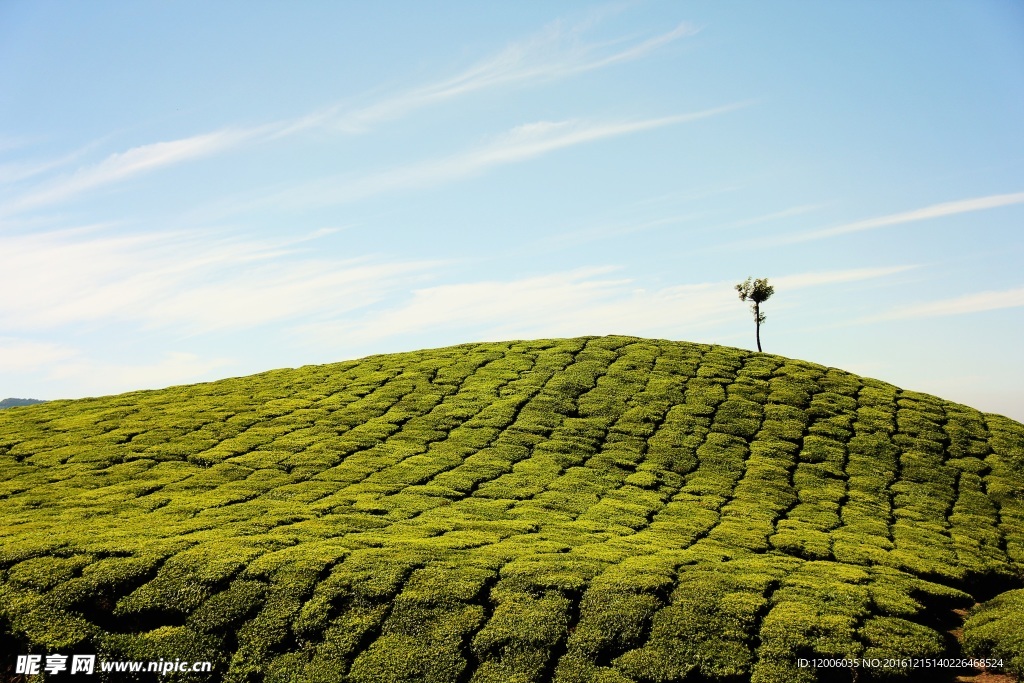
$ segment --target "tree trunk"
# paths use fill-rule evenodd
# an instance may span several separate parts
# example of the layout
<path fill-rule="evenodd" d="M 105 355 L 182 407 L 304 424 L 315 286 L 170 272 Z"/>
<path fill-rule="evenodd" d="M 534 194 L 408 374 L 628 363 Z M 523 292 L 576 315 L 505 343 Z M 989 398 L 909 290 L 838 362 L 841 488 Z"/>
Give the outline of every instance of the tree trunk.
<path fill-rule="evenodd" d="M 754 309 L 756 328 L 756 337 L 758 352 L 762 352 L 762 350 L 759 333 L 760 323 L 759 305 L 755 302 Z"/>

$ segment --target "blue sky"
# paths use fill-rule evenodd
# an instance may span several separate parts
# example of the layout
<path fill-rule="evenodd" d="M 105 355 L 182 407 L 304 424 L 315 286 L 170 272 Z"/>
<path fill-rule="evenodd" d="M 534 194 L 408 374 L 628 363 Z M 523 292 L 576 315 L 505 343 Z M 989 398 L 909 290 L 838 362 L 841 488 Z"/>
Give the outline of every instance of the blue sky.
<path fill-rule="evenodd" d="M 752 316 L 732 288 L 748 276 L 769 277 L 776 287 L 762 335 L 765 351 L 821 362 L 1024 420 L 1024 129 L 1024 6 L 1016 2 L 906 2 L 891 3 L 227 3 L 2 3 L 0 18 L 0 396 L 55 398 L 97 395 L 470 341 L 615 333 L 754 347 Z"/>

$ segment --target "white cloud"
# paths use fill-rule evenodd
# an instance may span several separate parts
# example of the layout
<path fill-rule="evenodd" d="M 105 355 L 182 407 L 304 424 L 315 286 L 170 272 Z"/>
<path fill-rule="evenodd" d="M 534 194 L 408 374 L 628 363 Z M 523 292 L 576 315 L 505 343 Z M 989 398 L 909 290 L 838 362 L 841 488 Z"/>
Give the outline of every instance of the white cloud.
<path fill-rule="evenodd" d="M 850 223 L 827 229 L 781 237 L 772 239 L 770 243 L 779 244 L 801 242 L 827 238 L 839 235 L 920 221 L 1017 204 L 1024 203 L 1024 192 L 994 195 L 937 204 L 909 211 Z"/>
<path fill-rule="evenodd" d="M 998 291 L 988 291 L 897 308 L 879 315 L 866 318 L 863 322 L 885 321 L 958 315 L 1024 306 L 1024 287 Z"/>
<path fill-rule="evenodd" d="M 591 122 L 575 120 L 555 122 L 537 122 L 516 127 L 490 142 L 462 154 L 396 168 L 361 178 L 352 179 L 338 176 L 262 198 L 256 202 L 279 205 L 283 202 L 304 206 L 344 203 L 392 191 L 434 186 L 480 173 L 492 167 L 526 161 L 560 149 L 648 130 L 695 121 L 745 107 L 748 103 L 736 103 L 693 113 L 625 122 Z"/>
<path fill-rule="evenodd" d="M 736 103 L 692 113 L 634 121 L 598 123 L 581 121 L 539 122 L 518 126 L 497 139 L 494 143 L 462 157 L 456 157 L 452 164 L 459 172 L 464 168 L 470 171 L 490 165 L 520 161 L 538 156 L 554 150 L 602 139 L 699 120 L 745 107 L 748 103 Z"/>
<path fill-rule="evenodd" d="M 0 208 L 0 213 L 13 213 L 65 200 L 76 195 L 162 167 L 211 155 L 237 145 L 246 140 L 255 137 L 260 129 L 226 130 L 174 140 L 143 145 L 110 155 L 95 165 L 82 168 L 69 175 L 51 180 L 26 195 Z"/>
<path fill-rule="evenodd" d="M 16 183 L 66 165 L 80 157 L 84 150 L 80 150 L 60 158 L 47 161 L 25 162 L 16 162 L 0 164 L 0 185 Z"/>
<path fill-rule="evenodd" d="M 310 315 L 334 317 L 373 305 L 395 288 L 398 282 L 427 267 L 427 263 L 362 263 L 358 261 L 337 262 L 307 260 L 299 265 L 275 265 L 252 270 L 224 279 L 167 294 L 148 309 L 151 325 L 165 325 L 169 321 L 181 321 L 187 330 L 206 331 L 224 328 L 246 328 L 271 322 L 299 318 Z"/>
<path fill-rule="evenodd" d="M 902 265 L 898 266 L 867 268 L 814 272 L 769 278 L 770 282 L 779 291 L 856 281 L 878 278 L 903 272 L 920 267 L 915 265 Z"/>
<path fill-rule="evenodd" d="M 715 228 L 717 230 L 749 226 L 791 217 L 815 211 L 823 207 L 820 203 L 813 205 L 801 205 L 792 207 L 776 212 L 730 222 Z"/>
<path fill-rule="evenodd" d="M 169 327 L 185 333 L 252 326 L 314 314 L 335 314 L 365 306 L 402 284 L 408 286 L 416 275 L 432 265 L 424 262 L 381 263 L 368 260 L 322 258 L 298 245 L 307 238 L 281 242 L 204 237 L 190 232 L 127 236 L 92 230 L 70 230 L 36 235 L 0 236 L 0 269 L 9 283 L 6 296 L 0 299 L 0 322 L 6 330 L 37 330 L 77 323 L 127 321 L 151 327 Z"/>
<path fill-rule="evenodd" d="M 76 355 L 76 350 L 60 344 L 48 342 L 41 342 L 12 338 L 0 338 L 0 373 L 29 373 L 50 366 L 59 361 L 63 361 Z"/>
<path fill-rule="evenodd" d="M 4 152 L 25 147 L 33 143 L 38 142 L 38 139 L 27 136 L 6 136 L 0 135 L 0 152 Z"/>
<path fill-rule="evenodd" d="M 715 282 L 681 285 L 649 291 L 638 287 L 632 279 L 610 277 L 618 269 L 606 267 L 575 270 L 508 281 L 483 281 L 436 286 L 415 290 L 403 304 L 358 318 L 302 326 L 302 336 L 310 341 L 335 344 L 341 338 L 355 350 L 369 349 L 396 338 L 441 333 L 454 341 L 465 338 L 498 340 L 502 339 L 616 333 L 655 336 L 681 337 L 696 328 L 703 328 L 736 318 L 738 309 L 733 283 Z M 771 279 L 789 290 L 883 277 L 912 267 L 873 268 L 791 275 Z"/>
<path fill-rule="evenodd" d="M 363 132 L 381 122 L 400 118 L 419 108 L 489 88 L 507 85 L 548 82 L 638 59 L 682 37 L 696 34 L 697 27 L 684 23 L 667 32 L 613 51 L 607 50 L 608 45 L 582 44 L 577 40 L 583 26 L 566 29 L 557 21 L 532 38 L 512 44 L 493 57 L 483 60 L 455 76 L 412 89 L 368 106 L 347 111 L 335 106 L 291 122 L 281 133 L 286 134 L 309 127 L 325 126 L 349 133 Z"/>
<path fill-rule="evenodd" d="M 191 383 L 208 379 L 211 372 L 232 364 L 230 359 L 203 359 L 194 354 L 181 352 L 169 352 L 161 359 L 153 363 L 131 364 L 112 363 L 90 359 L 83 359 L 55 364 L 46 377 L 46 382 L 59 382 L 62 387 L 73 387 L 74 395 L 103 395 L 143 389 L 163 388 L 171 385 Z"/>
<path fill-rule="evenodd" d="M 354 108 L 336 105 L 296 118 L 248 128 L 226 129 L 179 139 L 146 144 L 113 154 L 96 164 L 83 167 L 71 174 L 52 178 L 24 195 L 0 207 L 0 215 L 9 215 L 63 201 L 85 192 L 167 166 L 223 152 L 244 143 L 285 137 L 314 128 L 324 128 L 350 134 L 365 132 L 378 123 L 403 117 L 417 109 L 483 89 L 504 85 L 546 82 L 640 58 L 669 43 L 697 31 L 692 25 L 682 24 L 667 32 L 610 52 L 605 45 L 583 45 L 577 40 L 582 26 L 564 30 L 557 22 L 532 39 L 511 45 L 494 57 L 483 61 L 455 76 L 415 88 L 364 107 Z M 67 163 L 67 158 L 44 163 L 0 165 L 0 182 L 12 182 L 35 176 Z"/>

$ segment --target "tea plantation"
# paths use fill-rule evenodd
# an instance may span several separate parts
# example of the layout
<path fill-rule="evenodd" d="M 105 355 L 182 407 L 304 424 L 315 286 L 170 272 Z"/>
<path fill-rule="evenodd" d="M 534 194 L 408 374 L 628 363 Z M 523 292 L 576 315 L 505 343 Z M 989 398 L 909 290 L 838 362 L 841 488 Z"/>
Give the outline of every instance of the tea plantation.
<path fill-rule="evenodd" d="M 490 683 L 728 681 L 758 682 L 951 680 L 955 672 L 915 668 L 905 659 L 968 656 L 1002 658 L 1005 673 L 1024 675 L 1024 424 L 820 365 L 725 347 L 621 337 L 473 344 L 272 372 L 192 386 L 6 409 L 0 415 L 0 675 L 12 681 L 16 653 L 98 653 L 101 658 L 211 660 L 212 674 L 170 674 L 158 680 Z M 800 665 L 820 658 L 875 658 L 896 662 L 888 667 L 853 669 Z"/>

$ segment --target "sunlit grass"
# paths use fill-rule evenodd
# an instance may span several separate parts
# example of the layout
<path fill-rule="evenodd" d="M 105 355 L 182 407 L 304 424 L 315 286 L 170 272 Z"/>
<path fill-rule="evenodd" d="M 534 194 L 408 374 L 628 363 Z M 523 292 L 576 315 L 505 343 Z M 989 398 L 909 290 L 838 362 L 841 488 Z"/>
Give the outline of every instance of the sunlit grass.
<path fill-rule="evenodd" d="M 701 680 L 811 681 L 827 672 L 797 665 L 800 658 L 956 656 L 940 626 L 958 609 L 1009 590 L 968 617 L 962 639 L 969 653 L 1005 658 L 1007 669 L 1022 673 L 1020 593 L 1024 575 L 1024 425 L 820 365 L 722 347 L 619 337 L 465 345 L 103 398 L 54 402 L 0 412 L 0 641 L 10 653 L 98 652 L 110 658 L 212 660 L 215 678 L 236 681 L 675 681 L 690 675 Z M 888 680 L 907 678 L 909 670 L 893 669 Z"/>

